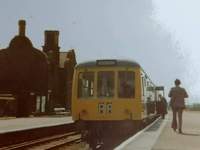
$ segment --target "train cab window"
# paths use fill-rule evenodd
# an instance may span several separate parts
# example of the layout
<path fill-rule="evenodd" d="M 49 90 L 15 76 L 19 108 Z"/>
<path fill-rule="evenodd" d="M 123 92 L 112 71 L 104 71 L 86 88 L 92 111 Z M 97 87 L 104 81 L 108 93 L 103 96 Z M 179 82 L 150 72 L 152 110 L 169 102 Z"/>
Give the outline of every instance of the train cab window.
<path fill-rule="evenodd" d="M 81 98 L 90 97 L 94 96 L 94 73 L 92 72 L 85 72 L 83 73 L 79 73 L 78 86 L 78 97 Z"/>
<path fill-rule="evenodd" d="M 114 95 L 114 72 L 110 71 L 100 71 L 102 72 L 98 72 L 97 85 L 97 96 L 100 97 L 113 97 Z"/>
<path fill-rule="evenodd" d="M 118 75 L 118 94 L 119 98 L 134 98 L 135 94 L 135 73 L 130 71 L 120 71 Z"/>

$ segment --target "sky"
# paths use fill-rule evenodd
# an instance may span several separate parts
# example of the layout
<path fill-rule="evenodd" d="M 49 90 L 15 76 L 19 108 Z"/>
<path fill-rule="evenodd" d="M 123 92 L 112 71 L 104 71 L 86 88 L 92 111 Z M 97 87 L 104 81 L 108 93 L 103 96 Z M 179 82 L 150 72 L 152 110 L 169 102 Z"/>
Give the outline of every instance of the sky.
<path fill-rule="evenodd" d="M 167 1 L 153 0 L 154 6 L 154 17 L 156 21 L 160 23 L 161 26 L 173 36 L 173 40 L 177 42 L 179 47 L 177 50 L 181 58 L 182 57 L 186 62 L 186 64 L 181 65 L 185 65 L 185 70 L 182 75 L 182 79 L 184 83 L 185 87 L 186 87 L 190 94 L 190 100 L 193 102 L 200 102 L 200 91 L 199 93 L 200 85 L 200 68 L 199 70 L 200 62 L 200 50 L 199 52 L 200 46 L 199 42 L 200 36 L 200 32 L 199 28 L 200 24 L 199 14 L 200 12 L 199 8 L 200 4 L 200 1 L 196 0 L 186 1 L 188 0 L 169 0 Z"/>
<path fill-rule="evenodd" d="M 73 48 L 76 50 L 77 60 L 79 62 L 90 60 L 110 58 L 116 58 L 134 60 L 140 63 L 143 68 L 155 83 L 157 85 L 164 85 L 166 88 L 166 96 L 175 79 L 177 78 L 181 79 L 183 85 L 188 92 L 190 97 L 189 102 L 200 102 L 200 78 L 198 75 L 200 71 L 199 67 L 200 63 L 199 40 L 199 32 L 200 20 L 198 16 L 200 12 L 198 8 L 200 2 L 197 0 L 169 0 L 165 1 L 157 0 L 71 0 L 19 0 L 15 1 L 11 0 L 1 0 L 0 4 L 0 18 L 1 22 L 0 35 L 0 48 L 6 48 L 11 40 L 18 32 L 18 19 L 25 19 L 27 23 L 26 34 L 32 41 L 34 47 L 41 49 L 44 44 L 44 30 L 60 30 L 60 46 L 62 51 L 66 51 Z"/>

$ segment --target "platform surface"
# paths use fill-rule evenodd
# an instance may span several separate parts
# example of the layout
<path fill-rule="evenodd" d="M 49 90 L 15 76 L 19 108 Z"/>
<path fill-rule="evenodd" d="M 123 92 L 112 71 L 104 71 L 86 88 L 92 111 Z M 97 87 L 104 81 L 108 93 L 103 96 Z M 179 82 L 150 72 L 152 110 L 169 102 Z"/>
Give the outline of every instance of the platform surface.
<path fill-rule="evenodd" d="M 17 131 L 30 129 L 44 127 L 59 125 L 71 123 L 73 122 L 71 117 L 67 116 L 52 116 L 48 117 L 38 117 L 20 118 L 16 118 L 4 119 L 0 119 L 0 134 L 4 133 Z"/>
<path fill-rule="evenodd" d="M 183 114 L 183 134 L 179 134 L 178 132 L 174 132 L 171 127 L 172 113 L 170 112 L 166 117 L 164 120 L 160 119 L 154 124 L 149 126 L 149 127 L 138 133 L 123 143 L 118 147 L 117 146 L 116 150 L 200 150 L 200 112 L 195 112 L 185 111 Z"/>
<path fill-rule="evenodd" d="M 180 133 L 174 132 L 171 128 L 171 114 L 166 125 L 164 129 L 152 149 L 153 150 L 200 150 L 200 112 L 190 112 L 188 111 L 183 113 L 183 134 L 178 134 Z"/>

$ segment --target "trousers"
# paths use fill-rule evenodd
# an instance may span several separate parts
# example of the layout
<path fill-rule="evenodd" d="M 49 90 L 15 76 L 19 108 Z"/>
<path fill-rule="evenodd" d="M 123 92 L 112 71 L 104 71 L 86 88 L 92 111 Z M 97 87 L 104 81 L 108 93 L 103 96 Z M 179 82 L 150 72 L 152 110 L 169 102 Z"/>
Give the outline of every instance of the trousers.
<path fill-rule="evenodd" d="M 178 128 L 180 130 L 182 130 L 182 120 L 183 108 L 178 108 L 174 107 L 176 108 L 172 108 L 173 114 L 172 125 L 171 125 L 173 129 L 177 129 Z M 178 117 L 178 125 L 177 122 L 177 115 Z"/>

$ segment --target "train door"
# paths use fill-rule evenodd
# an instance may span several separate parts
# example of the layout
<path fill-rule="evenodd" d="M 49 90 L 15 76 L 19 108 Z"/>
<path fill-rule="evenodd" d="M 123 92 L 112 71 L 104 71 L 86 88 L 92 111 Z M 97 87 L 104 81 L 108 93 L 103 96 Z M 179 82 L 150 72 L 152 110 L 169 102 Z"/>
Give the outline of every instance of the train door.
<path fill-rule="evenodd" d="M 141 97 L 142 113 L 141 111 L 142 115 L 141 113 L 142 117 L 143 119 L 147 114 L 146 101 L 145 102 L 146 98 L 146 85 L 147 87 L 146 82 L 146 78 L 144 72 L 141 72 L 141 94 L 142 92 Z"/>

